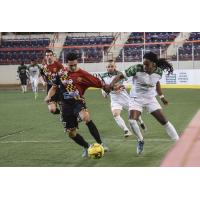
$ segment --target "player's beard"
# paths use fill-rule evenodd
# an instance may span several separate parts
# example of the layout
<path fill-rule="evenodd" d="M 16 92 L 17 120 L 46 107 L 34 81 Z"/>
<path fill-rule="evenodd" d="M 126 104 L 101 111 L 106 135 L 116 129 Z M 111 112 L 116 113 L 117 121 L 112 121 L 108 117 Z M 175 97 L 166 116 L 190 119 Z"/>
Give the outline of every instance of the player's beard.
<path fill-rule="evenodd" d="M 47 62 L 48 66 L 49 65 L 53 64 L 53 60 L 52 59 L 48 59 Z"/>
<path fill-rule="evenodd" d="M 77 66 L 70 66 L 70 71 L 75 72 L 77 68 Z"/>

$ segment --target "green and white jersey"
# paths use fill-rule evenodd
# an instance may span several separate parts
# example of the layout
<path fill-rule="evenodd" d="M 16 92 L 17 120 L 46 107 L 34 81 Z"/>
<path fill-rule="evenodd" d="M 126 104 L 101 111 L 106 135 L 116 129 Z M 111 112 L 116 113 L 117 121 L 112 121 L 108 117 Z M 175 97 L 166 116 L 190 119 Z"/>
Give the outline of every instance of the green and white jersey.
<path fill-rule="evenodd" d="M 39 65 L 30 65 L 28 69 L 28 70 L 30 77 L 37 78 L 39 77 L 40 73 L 40 69 Z"/>
<path fill-rule="evenodd" d="M 132 82 L 133 86 L 131 91 L 130 94 L 131 97 L 139 97 L 148 98 L 155 97 L 156 93 L 156 85 L 158 81 L 162 78 L 163 71 L 162 69 L 157 67 L 155 71 L 151 74 L 146 73 L 144 70 L 143 65 L 139 64 L 138 65 L 134 65 L 125 70 L 124 75 L 124 77 L 133 77 Z"/>
<path fill-rule="evenodd" d="M 120 92 L 111 91 L 110 93 L 111 101 L 114 100 L 116 100 L 118 98 L 129 98 L 129 94 L 127 93 L 126 89 L 124 89 Z M 101 77 L 105 82 L 106 84 L 110 84 L 113 80 L 120 72 L 116 70 L 117 71 L 115 71 L 111 74 L 107 72 L 101 75 Z M 125 85 L 122 83 L 125 83 L 123 82 L 127 80 L 126 78 L 117 83 L 121 84 L 119 85 Z"/>

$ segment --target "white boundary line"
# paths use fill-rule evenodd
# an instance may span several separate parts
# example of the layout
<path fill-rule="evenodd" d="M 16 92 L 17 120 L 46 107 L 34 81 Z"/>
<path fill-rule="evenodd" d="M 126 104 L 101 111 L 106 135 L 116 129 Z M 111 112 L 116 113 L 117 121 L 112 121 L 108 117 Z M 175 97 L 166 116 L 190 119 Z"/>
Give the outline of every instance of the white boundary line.
<path fill-rule="evenodd" d="M 17 140 L 13 141 L 13 140 L 11 141 L 2 141 L 0 142 L 1 144 L 14 143 L 60 143 L 67 142 L 67 140 L 42 140 L 44 141 L 40 140 L 42 141 L 36 140 Z M 172 142 L 172 140 L 168 139 L 145 139 L 145 141 L 154 142 Z M 104 139 L 104 141 L 116 141 L 123 142 L 121 141 L 130 142 L 128 141 L 132 142 L 137 140 L 135 139 Z M 95 142 L 90 140 L 89 140 L 89 142 Z"/>

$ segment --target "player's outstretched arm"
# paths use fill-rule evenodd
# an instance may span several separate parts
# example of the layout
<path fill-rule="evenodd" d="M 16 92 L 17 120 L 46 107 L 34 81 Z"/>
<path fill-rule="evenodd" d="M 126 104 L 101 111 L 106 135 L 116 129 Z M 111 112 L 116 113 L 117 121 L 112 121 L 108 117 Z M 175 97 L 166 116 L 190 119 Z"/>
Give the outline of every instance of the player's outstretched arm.
<path fill-rule="evenodd" d="M 45 98 L 45 102 L 49 103 L 50 100 L 52 96 L 54 96 L 56 92 L 57 88 L 56 84 L 55 86 L 54 84 L 50 89 L 46 97 Z"/>
<path fill-rule="evenodd" d="M 114 87 L 116 83 L 117 83 L 121 80 L 125 78 L 123 74 L 123 73 L 120 72 L 113 80 L 110 85 L 110 87 L 113 91 L 115 88 Z"/>
<path fill-rule="evenodd" d="M 168 105 L 168 102 L 165 98 L 161 88 L 160 82 L 158 81 L 156 85 L 156 89 L 157 93 L 159 96 L 164 105 Z"/>

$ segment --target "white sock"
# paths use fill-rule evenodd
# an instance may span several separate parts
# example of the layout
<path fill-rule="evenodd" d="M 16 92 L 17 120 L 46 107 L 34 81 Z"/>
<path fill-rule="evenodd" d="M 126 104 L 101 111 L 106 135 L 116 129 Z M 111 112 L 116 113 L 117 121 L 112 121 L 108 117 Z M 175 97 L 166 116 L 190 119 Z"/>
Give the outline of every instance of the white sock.
<path fill-rule="evenodd" d="M 25 84 L 24 89 L 26 93 L 27 91 L 27 86 Z"/>
<path fill-rule="evenodd" d="M 141 124 L 145 123 L 144 122 L 142 119 L 141 114 L 138 119 L 138 120 L 140 123 Z"/>
<path fill-rule="evenodd" d="M 176 130 L 172 124 L 168 121 L 164 126 L 166 132 L 172 140 L 176 140 L 175 141 L 179 139 L 179 137 L 176 131 Z"/>
<path fill-rule="evenodd" d="M 120 115 L 115 117 L 114 118 L 119 127 L 125 131 L 128 131 L 129 130 L 126 125 L 122 117 Z"/>
<path fill-rule="evenodd" d="M 136 120 L 129 119 L 130 125 L 132 129 L 138 140 L 139 141 L 143 141 L 143 137 L 139 127 Z"/>
<path fill-rule="evenodd" d="M 22 85 L 21 84 L 22 92 L 24 92 L 24 86 Z"/>
<path fill-rule="evenodd" d="M 32 91 L 35 92 L 34 84 L 32 82 L 31 86 L 32 84 Z"/>

